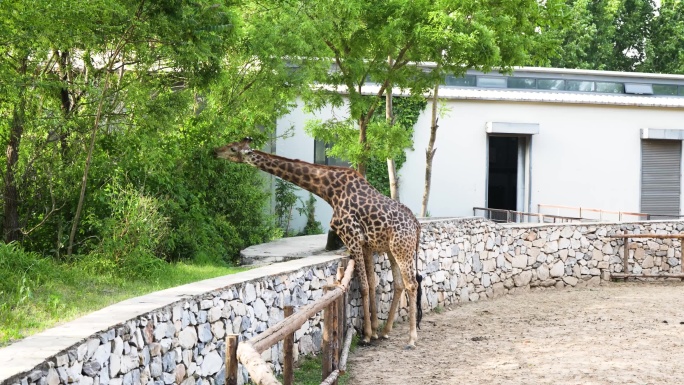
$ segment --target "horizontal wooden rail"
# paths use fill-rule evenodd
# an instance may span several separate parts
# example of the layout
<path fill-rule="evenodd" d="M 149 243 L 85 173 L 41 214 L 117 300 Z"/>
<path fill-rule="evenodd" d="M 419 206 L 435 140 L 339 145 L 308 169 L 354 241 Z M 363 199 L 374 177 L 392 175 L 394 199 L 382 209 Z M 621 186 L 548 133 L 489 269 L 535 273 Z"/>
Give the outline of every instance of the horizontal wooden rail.
<path fill-rule="evenodd" d="M 321 381 L 321 385 L 332 385 L 338 378 L 340 374 L 340 371 L 338 370 L 334 370 L 322 383 Z"/>
<path fill-rule="evenodd" d="M 605 237 L 610 238 L 643 238 L 666 239 L 684 239 L 684 234 L 617 234 L 613 235 L 608 235 Z"/>
<path fill-rule="evenodd" d="M 644 274 L 626 273 L 628 274 L 622 273 L 611 273 L 611 278 L 615 278 L 619 279 L 630 278 L 673 278 L 684 279 L 684 273 L 673 273 L 651 274 Z"/>
<path fill-rule="evenodd" d="M 352 276 L 355 262 L 351 260 L 348 265 L 343 279 L 339 286 L 333 290 L 325 294 L 317 300 L 303 307 L 293 315 L 280 321 L 262 333 L 254 337 L 250 340 L 257 352 L 261 353 L 283 339 L 285 335 L 292 333 L 299 329 L 304 322 L 317 313 L 322 310 L 346 291 Z"/>
<path fill-rule="evenodd" d="M 311 317 L 327 307 L 333 302 L 339 299 L 347 291 L 354 272 L 354 261 L 350 260 L 339 284 L 329 290 L 319 299 L 303 307 L 299 311 L 280 321 L 262 333 L 245 342 L 239 343 L 235 355 L 236 361 L 241 362 L 248 372 L 253 382 L 259 385 L 281 385 L 274 375 L 270 365 L 262 359 L 261 353 L 293 333 L 297 330 Z M 324 381 L 331 381 L 323 383 L 334 384 L 341 371 L 337 369 Z M 228 367 L 229 358 L 226 358 Z M 230 374 L 226 373 L 227 379 Z"/>

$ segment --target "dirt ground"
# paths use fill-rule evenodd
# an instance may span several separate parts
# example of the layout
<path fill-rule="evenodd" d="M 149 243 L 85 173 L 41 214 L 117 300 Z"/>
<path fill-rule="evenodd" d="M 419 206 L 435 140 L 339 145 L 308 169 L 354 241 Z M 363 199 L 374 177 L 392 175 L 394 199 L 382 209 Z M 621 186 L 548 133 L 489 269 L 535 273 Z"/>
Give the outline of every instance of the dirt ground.
<path fill-rule="evenodd" d="M 359 347 L 349 358 L 350 384 L 394 385 L 457 384 L 684 384 L 684 284 L 677 282 L 646 283 L 642 282 L 604 284 L 594 288 L 536 291 L 508 296 L 493 300 L 457 305 L 439 314 L 431 313 L 424 317 L 416 350 L 403 350 L 408 338 L 408 323 L 397 324 L 389 340 L 375 342 L 371 346 Z"/>

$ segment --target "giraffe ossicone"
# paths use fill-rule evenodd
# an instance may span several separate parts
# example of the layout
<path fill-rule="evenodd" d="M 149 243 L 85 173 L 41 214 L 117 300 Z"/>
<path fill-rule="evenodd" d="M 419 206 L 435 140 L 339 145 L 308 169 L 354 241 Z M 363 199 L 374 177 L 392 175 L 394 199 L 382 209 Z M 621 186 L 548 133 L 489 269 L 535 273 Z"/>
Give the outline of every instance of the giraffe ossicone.
<path fill-rule="evenodd" d="M 408 347 L 414 347 L 417 340 L 417 328 L 420 305 L 418 276 L 416 272 L 417 256 L 421 227 L 414 215 L 406 206 L 384 195 L 371 186 L 361 174 L 351 168 L 319 165 L 263 152 L 250 148 L 251 138 L 246 138 L 241 141 L 227 144 L 214 150 L 216 157 L 239 163 L 246 163 L 290 182 L 320 197 L 333 207 L 333 216 L 330 223 L 330 228 L 338 234 L 354 259 L 362 297 L 364 315 L 363 330 L 363 341 L 367 343 L 373 338 L 377 338 L 378 321 L 375 295 L 376 279 L 372 253 L 386 253 L 392 269 L 394 291 L 389 314 L 382 332 L 382 337 L 387 338 L 391 330 L 404 290 L 408 291 L 409 303 L 409 320 L 410 326 Z"/>

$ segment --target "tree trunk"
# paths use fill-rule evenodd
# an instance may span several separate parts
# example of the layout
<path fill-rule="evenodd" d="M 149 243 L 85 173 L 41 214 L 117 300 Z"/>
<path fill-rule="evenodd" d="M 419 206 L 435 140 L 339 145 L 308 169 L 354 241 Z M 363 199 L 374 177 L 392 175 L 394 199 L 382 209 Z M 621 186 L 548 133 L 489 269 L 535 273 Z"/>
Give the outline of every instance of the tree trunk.
<path fill-rule="evenodd" d="M 368 149 L 367 136 L 367 122 L 365 117 L 359 118 L 359 142 L 363 147 L 366 154 Z M 362 176 L 366 177 L 366 166 L 365 162 L 360 162 L 357 166 L 357 170 Z"/>
<path fill-rule="evenodd" d="M 19 241 L 21 237 L 18 209 L 19 207 L 19 196 L 15 178 L 15 167 L 18 161 L 20 144 L 24 128 L 24 118 L 26 101 L 25 94 L 23 87 L 19 92 L 19 99 L 18 104 L 14 106 L 9 141 L 6 151 L 6 171 L 4 180 L 3 237 L 4 242 L 8 243 L 14 241 Z M 22 76 L 26 71 L 26 59 L 19 70 Z"/>
<path fill-rule="evenodd" d="M 67 250 L 67 257 L 71 257 L 73 250 L 73 245 L 84 202 L 88 175 L 92 159 L 97 133 L 99 126 L 104 102 L 109 86 L 111 70 L 111 61 L 110 61 L 104 81 L 104 85 L 101 97 L 98 105 L 92 132 L 82 180 L 82 185 L 76 211 L 69 238 L 69 242 Z"/>
<path fill-rule="evenodd" d="M 18 161 L 20 145 L 24 129 L 26 100 L 25 89 L 22 87 L 19 91 L 19 98 L 18 103 L 14 107 L 8 145 L 6 151 L 6 172 L 4 177 L 3 240 L 7 243 L 20 240 L 21 236 L 18 211 L 19 207 L 19 196 L 15 178 L 15 167 Z M 19 76 L 22 77 L 26 74 L 28 58 L 24 57 L 17 71 Z"/>
<path fill-rule="evenodd" d="M 439 83 L 437 82 L 434 87 L 432 105 L 432 122 L 429 142 L 426 151 L 426 167 L 424 191 L 420 215 L 421 217 L 425 217 L 427 214 L 427 209 L 431 185 L 432 162 L 436 151 L 434 145 L 436 138 L 436 134 L 438 127 L 438 121 L 437 112 Z"/>
<path fill-rule="evenodd" d="M 388 176 L 390 187 L 390 194 L 391 198 L 397 201 L 400 201 L 398 187 L 398 183 L 395 164 L 394 159 L 388 158 L 387 160 Z M 385 91 L 386 101 L 386 118 L 388 125 L 392 126 L 394 122 L 393 116 L 392 93 L 392 88 L 391 83 Z M 391 55 L 388 59 L 388 64 L 391 68 L 392 64 Z"/>

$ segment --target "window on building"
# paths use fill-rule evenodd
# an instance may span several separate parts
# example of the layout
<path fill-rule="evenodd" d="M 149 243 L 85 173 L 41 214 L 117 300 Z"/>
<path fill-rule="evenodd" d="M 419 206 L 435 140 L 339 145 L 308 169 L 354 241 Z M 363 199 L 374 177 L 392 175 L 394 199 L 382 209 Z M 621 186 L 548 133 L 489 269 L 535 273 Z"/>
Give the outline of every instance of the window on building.
<path fill-rule="evenodd" d="M 678 93 L 678 89 L 677 85 L 661 84 L 653 84 L 653 94 L 658 95 L 663 95 L 676 96 Z"/>
<path fill-rule="evenodd" d="M 508 88 L 527 89 L 535 89 L 537 88 L 536 84 L 537 80 L 533 78 L 526 78 L 508 77 Z"/>
<path fill-rule="evenodd" d="M 654 92 L 652 84 L 630 83 L 625 83 L 625 93 L 634 94 L 652 95 Z"/>
<path fill-rule="evenodd" d="M 537 89 L 556 90 L 564 90 L 565 88 L 565 80 L 559 79 L 538 79 L 537 82 Z"/>
<path fill-rule="evenodd" d="M 445 79 L 445 85 L 449 86 L 472 87 L 476 86 L 476 76 L 472 75 L 466 75 L 462 77 L 458 77 L 451 75 L 447 75 Z"/>
<path fill-rule="evenodd" d="M 477 86 L 487 88 L 507 88 L 507 79 L 504 77 L 497 77 L 477 76 Z"/>
<path fill-rule="evenodd" d="M 594 91 L 594 82 L 590 81 L 567 80 L 565 89 L 569 91 L 573 91 L 590 92 Z"/>
<path fill-rule="evenodd" d="M 615 82 L 595 82 L 595 91 L 603 93 L 624 93 L 624 84 Z"/>
<path fill-rule="evenodd" d="M 326 150 L 330 148 L 330 145 L 326 145 L 323 141 L 315 140 L 314 143 L 314 163 L 319 164 L 333 166 L 351 167 L 351 165 L 349 162 L 339 159 L 340 158 L 331 157 L 326 154 Z"/>

